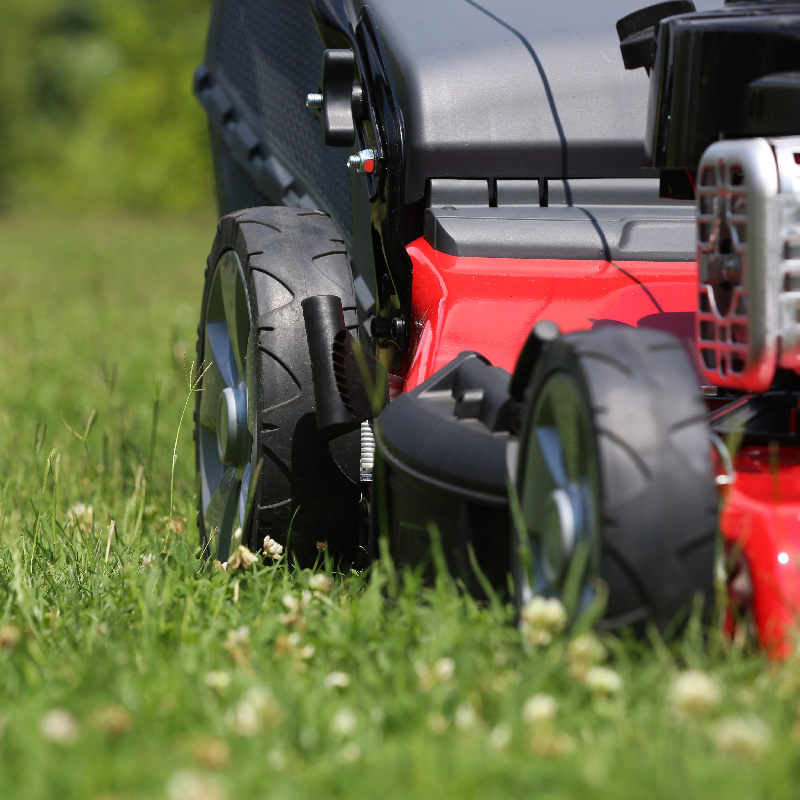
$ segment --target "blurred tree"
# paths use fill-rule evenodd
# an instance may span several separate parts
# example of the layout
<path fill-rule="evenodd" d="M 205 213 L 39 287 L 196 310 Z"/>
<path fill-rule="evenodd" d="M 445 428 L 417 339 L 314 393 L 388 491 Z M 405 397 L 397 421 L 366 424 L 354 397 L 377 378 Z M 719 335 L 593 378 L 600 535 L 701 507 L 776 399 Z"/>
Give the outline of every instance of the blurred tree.
<path fill-rule="evenodd" d="M 190 93 L 193 68 L 201 61 L 210 4 L 201 0 L 2 0 L 0 11 L 0 206 L 46 204 L 83 209 L 111 206 L 140 210 L 186 210 L 209 205 L 213 195 L 204 114 Z"/>

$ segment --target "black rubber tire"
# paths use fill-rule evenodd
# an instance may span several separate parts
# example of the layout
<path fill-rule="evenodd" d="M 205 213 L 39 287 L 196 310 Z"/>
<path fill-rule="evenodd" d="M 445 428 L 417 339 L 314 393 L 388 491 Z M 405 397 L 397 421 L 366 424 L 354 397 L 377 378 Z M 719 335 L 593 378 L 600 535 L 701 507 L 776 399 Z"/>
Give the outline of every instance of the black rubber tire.
<path fill-rule="evenodd" d="M 343 238 L 326 213 L 282 207 L 262 207 L 239 211 L 221 218 L 207 265 L 201 319 L 198 327 L 197 362 L 203 364 L 205 317 L 214 272 L 223 255 L 233 250 L 243 269 L 250 300 L 250 313 L 257 349 L 255 380 L 255 444 L 250 461 L 254 472 L 257 461 L 262 465 L 255 492 L 249 531 L 243 531 L 242 542 L 259 552 L 267 535 L 285 546 L 288 536 L 291 557 L 303 565 L 311 565 L 319 555 L 318 543 L 325 542 L 336 559 L 347 565 L 357 559 L 360 435 L 358 430 L 329 441 L 317 433 L 311 368 L 301 302 L 310 295 L 338 295 L 342 301 L 347 327 L 357 336 L 358 321 L 350 264 Z M 200 411 L 202 390 L 198 395 L 195 418 L 196 462 L 198 473 L 198 523 L 202 545 L 209 551 L 200 484 Z"/>
<path fill-rule="evenodd" d="M 562 400 L 584 408 L 590 434 L 581 458 L 595 462 L 588 470 L 592 508 L 575 518 L 595 541 L 587 542 L 589 555 L 586 580 L 593 570 L 608 586 L 608 599 L 601 627 L 611 630 L 629 626 L 642 631 L 649 620 L 664 631 L 674 623 L 698 594 L 710 602 L 712 597 L 716 536 L 716 492 L 712 475 L 705 405 L 701 398 L 695 373 L 679 340 L 661 331 L 618 327 L 568 334 L 545 346 L 535 366 L 526 395 L 516 483 L 521 493 L 540 479 L 531 474 L 525 482 L 528 463 L 546 463 L 539 444 L 548 419 L 543 401 L 558 407 L 562 399 L 543 400 L 562 386 L 575 394 Z M 531 561 L 524 558 L 526 545 L 515 533 L 512 560 L 517 586 L 536 578 L 527 574 Z M 527 508 L 526 520 L 533 560 L 543 556 L 534 529 L 543 509 Z M 564 574 L 533 587 L 537 593 L 560 594 Z M 564 430 L 558 430 L 564 453 Z"/>

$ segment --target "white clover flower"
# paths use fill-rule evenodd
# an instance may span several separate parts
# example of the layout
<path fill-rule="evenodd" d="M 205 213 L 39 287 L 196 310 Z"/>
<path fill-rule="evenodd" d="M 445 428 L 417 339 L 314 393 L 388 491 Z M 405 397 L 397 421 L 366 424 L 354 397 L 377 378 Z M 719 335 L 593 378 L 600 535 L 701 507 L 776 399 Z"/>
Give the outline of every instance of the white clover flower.
<path fill-rule="evenodd" d="M 355 742 L 349 742 L 343 746 L 338 755 L 339 760 L 343 763 L 350 764 L 357 762 L 361 757 L 361 749 Z"/>
<path fill-rule="evenodd" d="M 461 730 L 468 730 L 474 727 L 477 721 L 477 716 L 475 710 L 471 704 L 465 702 L 459 705 L 456 709 L 454 715 L 454 726 Z"/>
<path fill-rule="evenodd" d="M 349 675 L 341 671 L 333 671 L 326 676 L 323 681 L 323 685 L 327 688 L 345 688 L 350 685 L 351 680 Z"/>
<path fill-rule="evenodd" d="M 444 657 L 437 660 L 433 666 L 433 675 L 438 682 L 445 682 L 452 678 L 455 672 L 456 665 L 454 659 L 448 657 Z"/>
<path fill-rule="evenodd" d="M 243 702 L 253 707 L 262 717 L 266 716 L 272 718 L 275 714 L 279 707 L 271 690 L 265 687 L 259 686 L 252 686 L 244 694 L 242 698 Z"/>
<path fill-rule="evenodd" d="M 521 717 L 528 725 L 538 725 L 551 722 L 556 716 L 558 712 L 558 705 L 556 699 L 551 695 L 543 693 L 537 693 L 526 700 L 522 708 Z"/>
<path fill-rule="evenodd" d="M 520 623 L 520 629 L 532 644 L 547 646 L 551 643 L 554 634 L 561 631 L 566 625 L 568 618 L 566 611 L 562 603 L 556 598 L 546 598 L 539 596 L 535 596 L 522 608 Z"/>
<path fill-rule="evenodd" d="M 767 725 L 760 718 L 753 716 L 729 717 L 721 720 L 711 728 L 710 734 L 713 742 L 717 749 L 724 753 L 739 757 L 756 758 L 762 755 L 768 748 L 771 742 L 771 732 Z"/>
<path fill-rule="evenodd" d="M 278 542 L 267 535 L 263 541 L 262 549 L 265 555 L 272 559 L 274 562 L 280 560 L 284 551 L 284 547 Z"/>
<path fill-rule="evenodd" d="M 230 651 L 240 649 L 249 643 L 250 630 L 248 626 L 241 626 L 228 632 L 222 645 L 223 649 Z"/>
<path fill-rule="evenodd" d="M 669 697 L 672 707 L 679 715 L 690 717 L 703 715 L 718 705 L 721 697 L 720 687 L 715 680 L 703 672 L 696 670 L 686 670 L 676 677 L 670 688 Z"/>
<path fill-rule="evenodd" d="M 415 663 L 415 671 L 419 680 L 420 688 L 424 691 L 430 691 L 434 686 L 445 683 L 451 679 L 455 672 L 455 661 L 449 657 L 439 658 L 431 667 L 423 662 L 419 662 Z"/>
<path fill-rule="evenodd" d="M 43 738 L 55 743 L 68 745 L 74 743 L 78 737 L 78 725 L 73 715 L 68 710 L 56 708 L 51 710 L 44 714 L 40 721 L 39 728 L 40 733 Z"/>
<path fill-rule="evenodd" d="M 208 671 L 204 677 L 204 681 L 207 686 L 218 691 L 223 691 L 229 687 L 231 683 L 231 676 L 228 672 L 222 671 Z"/>
<path fill-rule="evenodd" d="M 258 710 L 251 704 L 243 700 L 241 700 L 229 709 L 226 715 L 226 721 L 231 730 L 235 733 L 242 736 L 251 737 L 261 730 L 261 720 Z"/>
<path fill-rule="evenodd" d="M 227 569 L 232 570 L 245 570 L 252 565 L 258 562 L 260 558 L 243 545 L 239 545 L 229 559 L 227 563 Z"/>
<path fill-rule="evenodd" d="M 76 525 L 85 529 L 89 529 L 93 526 L 94 520 L 94 515 L 93 506 L 79 502 L 72 505 L 68 512 L 68 514 L 73 520 Z"/>
<path fill-rule="evenodd" d="M 344 738 L 348 737 L 354 733 L 357 727 L 357 718 L 353 711 L 346 707 L 341 707 L 336 711 L 331 720 L 330 725 L 330 731 L 332 735 L 338 738 Z"/>
<path fill-rule="evenodd" d="M 301 610 L 300 601 L 294 596 L 290 594 L 285 594 L 282 598 L 282 604 L 291 612 L 297 612 Z"/>
<path fill-rule="evenodd" d="M 490 732 L 487 740 L 487 744 L 490 750 L 497 752 L 506 748 L 510 742 L 512 737 L 512 729 L 508 724 L 502 723 L 494 727 Z"/>
<path fill-rule="evenodd" d="M 166 792 L 168 800 L 226 800 L 228 796 L 218 781 L 212 777 L 185 770 L 181 770 L 173 774 L 167 783 Z"/>
<path fill-rule="evenodd" d="M 284 644 L 287 652 L 294 657 L 303 660 L 311 659 L 315 652 L 314 644 L 308 643 L 303 646 L 300 632 L 293 632 L 285 636 L 286 637 L 281 640 Z"/>
<path fill-rule="evenodd" d="M 567 648 L 568 672 L 575 680 L 584 680 L 586 673 L 590 668 L 602 662 L 606 657 L 607 651 L 604 645 L 593 634 L 587 633 L 578 636 L 571 641 Z"/>
<path fill-rule="evenodd" d="M 303 616 L 306 608 L 312 600 L 313 596 L 310 591 L 304 590 L 299 598 L 291 594 L 285 594 L 282 598 L 283 605 L 288 609 L 288 613 L 284 615 L 280 618 L 283 623 L 288 626 L 295 626 L 302 629 L 305 625 L 305 621 Z"/>
<path fill-rule="evenodd" d="M 313 591 L 322 594 L 328 594 L 332 591 L 333 585 L 333 581 L 326 575 L 322 573 L 315 573 L 310 576 L 308 580 L 308 586 Z"/>
<path fill-rule="evenodd" d="M 584 681 L 585 685 L 597 696 L 609 696 L 620 692 L 623 687 L 623 681 L 620 675 L 615 671 L 607 667 L 600 666 L 596 666 L 589 669 L 586 673 Z"/>
<path fill-rule="evenodd" d="M 151 553 L 146 554 L 141 555 L 142 566 L 148 568 L 154 566 L 156 562 L 156 556 Z"/>

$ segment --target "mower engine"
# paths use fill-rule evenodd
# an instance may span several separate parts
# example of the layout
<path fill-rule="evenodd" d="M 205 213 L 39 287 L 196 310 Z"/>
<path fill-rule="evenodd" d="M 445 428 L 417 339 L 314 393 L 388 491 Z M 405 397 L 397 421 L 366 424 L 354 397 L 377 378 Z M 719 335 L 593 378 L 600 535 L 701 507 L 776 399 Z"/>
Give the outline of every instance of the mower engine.
<path fill-rule="evenodd" d="M 721 140 L 711 145 L 702 155 L 696 176 L 697 224 L 698 300 L 696 319 L 696 342 L 703 374 L 710 385 L 763 393 L 774 383 L 778 369 L 800 370 L 800 137 Z"/>

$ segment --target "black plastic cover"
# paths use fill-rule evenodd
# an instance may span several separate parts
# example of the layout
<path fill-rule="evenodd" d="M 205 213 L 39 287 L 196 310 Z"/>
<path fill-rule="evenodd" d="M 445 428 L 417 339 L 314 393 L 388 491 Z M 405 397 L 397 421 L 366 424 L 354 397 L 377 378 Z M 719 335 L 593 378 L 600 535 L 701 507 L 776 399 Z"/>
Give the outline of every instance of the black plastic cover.
<path fill-rule="evenodd" d="M 796 135 L 800 130 L 800 71 L 763 76 L 749 84 L 749 91 L 746 126 L 747 134 L 780 136 L 785 135 Z"/>
<path fill-rule="evenodd" d="M 692 12 L 697 9 L 691 0 L 668 0 L 636 11 L 619 20 L 616 25 L 620 41 L 620 49 L 626 69 L 637 69 L 643 67 L 649 70 L 653 65 L 656 52 L 656 29 L 661 20 L 670 16 Z"/>
<path fill-rule="evenodd" d="M 778 134 L 773 117 L 785 114 L 795 117 L 797 113 L 789 106 L 779 106 L 769 113 L 763 108 L 757 113 L 751 111 L 751 94 L 779 101 L 786 96 L 776 84 L 758 87 L 758 79 L 778 73 L 800 71 L 800 5 L 790 2 L 774 3 L 741 2 L 729 4 L 715 12 L 690 14 L 666 20 L 660 25 L 657 58 L 651 77 L 646 140 L 648 161 L 652 166 L 671 169 L 694 169 L 707 146 L 719 138 Z"/>
<path fill-rule="evenodd" d="M 617 20 L 641 6 L 637 0 L 559 0 L 435 0 L 353 0 L 357 10 L 367 4 L 373 12 L 387 50 L 402 105 L 406 139 L 406 201 L 422 198 L 428 177 L 493 178 L 590 177 L 636 177 L 642 174 L 642 152 L 647 96 L 647 78 L 645 73 L 624 71 L 615 26 Z"/>
<path fill-rule="evenodd" d="M 505 449 L 508 439 L 509 372 L 490 365 L 476 353 L 463 353 L 415 389 L 402 394 L 389 404 L 377 420 L 375 431 L 377 447 L 388 460 L 402 466 L 402 470 L 416 473 L 427 482 L 449 487 L 448 491 L 495 504 L 506 504 L 506 480 Z"/>

